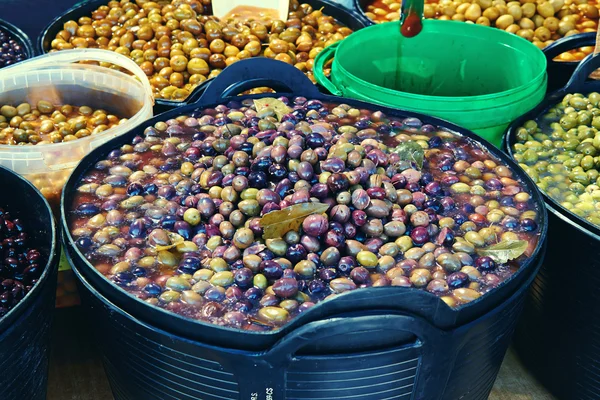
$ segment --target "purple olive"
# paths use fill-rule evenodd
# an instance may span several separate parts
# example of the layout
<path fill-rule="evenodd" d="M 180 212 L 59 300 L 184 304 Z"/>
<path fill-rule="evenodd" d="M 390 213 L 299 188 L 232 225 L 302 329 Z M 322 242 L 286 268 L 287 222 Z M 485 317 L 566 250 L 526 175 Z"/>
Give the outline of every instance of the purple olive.
<path fill-rule="evenodd" d="M 77 211 L 76 212 L 82 215 L 88 215 L 92 216 L 97 214 L 100 212 L 100 208 L 94 204 L 86 203 L 84 203 L 77 207 Z"/>
<path fill-rule="evenodd" d="M 454 272 L 447 277 L 447 281 L 448 285 L 451 289 L 455 289 L 463 287 L 467 285 L 469 281 L 469 279 L 468 275 L 462 272 Z"/>
<path fill-rule="evenodd" d="M 482 271 L 491 271 L 495 269 L 496 268 L 496 264 L 492 259 L 491 257 L 485 256 L 481 256 L 483 257 L 478 257 L 475 261 L 475 267 Z"/>
<path fill-rule="evenodd" d="M 326 233 L 325 238 L 325 243 L 327 246 L 334 247 L 341 247 L 344 243 L 345 242 L 345 238 L 343 232 L 343 227 L 341 231 L 342 232 L 339 232 L 334 230 L 330 230 Z"/>
<path fill-rule="evenodd" d="M 302 260 L 306 258 L 307 254 L 307 252 L 303 245 L 299 244 L 294 244 L 296 245 L 289 246 L 286 252 L 286 258 L 292 262 L 292 264 L 295 264 Z"/>
<path fill-rule="evenodd" d="M 296 279 L 290 278 L 282 278 L 276 281 L 275 281 L 272 287 L 273 292 L 278 296 L 283 298 L 287 298 L 295 296 L 298 290 L 298 283 Z"/>
<path fill-rule="evenodd" d="M 427 228 L 420 226 L 415 228 L 411 231 L 410 236 L 414 243 L 418 245 L 421 245 L 427 242 L 429 238 L 429 234 L 427 230 Z"/>
<path fill-rule="evenodd" d="M 369 272 L 366 268 L 362 267 L 358 267 L 351 270 L 350 276 L 352 279 L 356 284 L 360 284 L 365 283 L 369 281 Z"/>
<path fill-rule="evenodd" d="M 337 266 L 337 269 L 341 274 L 346 275 L 350 273 L 352 269 L 356 267 L 356 261 L 351 257 L 342 257 L 339 262 Z"/>
<path fill-rule="evenodd" d="M 314 214 L 309 216 L 303 221 L 302 226 L 305 233 L 311 236 L 317 237 L 327 232 L 328 228 L 328 222 L 326 218 L 321 215 Z"/>
<path fill-rule="evenodd" d="M 278 279 L 283 275 L 283 270 L 281 266 L 276 262 L 272 260 L 267 260 L 260 263 L 260 270 L 263 275 L 269 279 Z"/>
<path fill-rule="evenodd" d="M 241 269 L 237 269 L 234 273 L 234 280 L 235 282 L 238 286 L 243 288 L 250 287 L 252 283 L 253 275 L 252 271 L 248 268 L 239 268 Z"/>
<path fill-rule="evenodd" d="M 338 193 L 347 190 L 349 186 L 349 181 L 347 177 L 343 174 L 339 173 L 335 173 L 330 176 L 327 180 L 327 184 L 329 188 L 332 192 Z"/>

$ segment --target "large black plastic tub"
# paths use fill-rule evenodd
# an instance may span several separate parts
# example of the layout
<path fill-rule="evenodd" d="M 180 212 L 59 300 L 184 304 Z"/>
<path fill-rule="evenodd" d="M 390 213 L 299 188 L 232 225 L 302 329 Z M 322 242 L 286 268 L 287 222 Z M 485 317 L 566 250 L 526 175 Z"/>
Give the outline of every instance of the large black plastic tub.
<path fill-rule="evenodd" d="M 46 399 L 51 324 L 53 317 L 55 299 L 59 241 L 57 228 L 48 203 L 32 184 L 6 168 L 0 166 L 0 183 L 4 189 L 0 191 L 0 206 L 10 211 L 11 215 L 23 221 L 31 240 L 32 247 L 36 247 L 48 261 L 38 282 L 19 304 L 0 320 L 0 395 L 1 400 L 42 400 Z"/>
<path fill-rule="evenodd" d="M 487 142 L 481 141 L 490 151 L 514 170 L 516 176 L 526 182 L 540 208 L 541 238 L 533 255 L 512 278 L 485 296 L 457 310 L 450 308 L 437 297 L 421 290 L 392 287 L 372 288 L 348 292 L 316 305 L 279 330 L 268 332 L 249 332 L 220 327 L 185 318 L 151 306 L 115 286 L 93 268 L 75 246 L 69 232 L 67 220 L 76 185 L 88 169 L 114 149 L 143 133 L 145 127 L 181 114 L 227 102 L 264 96 L 229 97 L 255 86 L 271 85 L 284 90 L 284 95 L 299 95 L 328 102 L 345 103 L 354 107 L 378 109 L 391 116 L 420 118 L 424 121 L 476 139 L 476 135 L 446 122 L 425 116 L 321 94 L 300 71 L 289 65 L 271 60 L 257 58 L 236 63 L 223 72 L 208 88 L 198 103 L 163 114 L 91 152 L 74 171 L 63 192 L 62 205 L 68 255 L 82 283 L 83 303 L 88 307 L 98 343 L 104 355 L 104 364 L 117 399 L 204 399 L 311 399 L 360 399 L 479 400 L 487 399 L 509 343 L 527 291 L 543 260 L 547 218 L 541 197 L 533 183 L 516 164 Z"/>
<path fill-rule="evenodd" d="M 65 22 L 71 20 L 77 20 L 81 17 L 88 16 L 100 6 L 108 4 L 109 0 L 89 0 L 73 7 L 61 15 L 53 19 L 42 32 L 37 41 L 38 50 L 41 54 L 45 54 L 50 50 L 52 41 L 63 28 Z M 346 26 L 355 31 L 363 28 L 369 25 L 368 19 L 359 13 L 349 9 L 339 4 L 332 0 L 302 0 L 302 2 L 312 5 L 314 9 L 323 9 L 324 14 L 331 16 Z M 172 109 L 177 107 L 184 106 L 200 96 L 207 86 L 210 81 L 205 81 L 193 90 L 185 101 L 178 101 L 163 99 L 157 99 L 155 103 L 154 112 L 155 115 Z"/>
<path fill-rule="evenodd" d="M 549 214 L 548 254 L 545 261 L 534 283 L 526 302 L 523 315 L 519 323 L 515 337 L 517 351 L 527 367 L 535 374 L 537 378 L 559 398 L 565 400 L 600 400 L 600 290 L 600 228 L 572 214 L 551 198 L 543 194 Z M 527 120 L 535 119 L 561 100 L 568 93 L 588 93 L 600 90 L 600 81 L 586 81 L 586 77 L 600 66 L 600 57 L 587 56 L 579 65 L 566 87 L 553 93 L 535 109 L 521 117 L 510 126 L 505 136 L 504 143 L 505 150 L 511 155 L 517 129 Z"/>

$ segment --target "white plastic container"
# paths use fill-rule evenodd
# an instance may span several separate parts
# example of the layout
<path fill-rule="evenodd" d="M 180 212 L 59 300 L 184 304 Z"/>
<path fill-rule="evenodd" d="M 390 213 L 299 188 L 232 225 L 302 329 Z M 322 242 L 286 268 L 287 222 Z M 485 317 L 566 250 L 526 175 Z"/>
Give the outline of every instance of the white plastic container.
<path fill-rule="evenodd" d="M 102 109 L 128 120 L 104 132 L 68 142 L 42 145 L 0 145 L 0 164 L 22 175 L 33 183 L 49 201 L 56 213 L 64 184 L 73 169 L 85 155 L 98 146 L 128 131 L 151 117 L 153 104 L 152 89 L 146 76 L 136 63 L 128 58 L 111 51 L 96 49 L 79 49 L 52 53 L 25 61 L 13 66 L 0 70 L 0 104 L 11 104 L 15 106 L 24 102 L 35 104 L 40 100 L 46 100 L 55 105 L 69 104 L 76 106 L 86 105 L 95 109 Z M 77 63 L 82 61 L 95 61 L 103 65 L 110 64 L 118 68 L 114 69 L 96 65 Z M 116 70 L 122 68 L 130 71 L 133 75 Z"/>

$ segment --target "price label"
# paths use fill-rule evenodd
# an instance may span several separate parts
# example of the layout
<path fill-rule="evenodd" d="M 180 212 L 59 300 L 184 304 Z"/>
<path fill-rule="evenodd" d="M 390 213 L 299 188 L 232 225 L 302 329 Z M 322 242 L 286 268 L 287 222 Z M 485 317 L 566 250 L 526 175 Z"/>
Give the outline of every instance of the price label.
<path fill-rule="evenodd" d="M 247 371 L 243 371 L 242 378 L 239 383 L 240 387 L 240 398 L 244 400 L 281 400 L 285 398 L 285 369 L 279 367 L 275 368 L 266 363 L 253 362 L 246 366 Z"/>
<path fill-rule="evenodd" d="M 273 393 L 273 389 L 271 388 L 266 388 L 265 395 L 266 393 L 266 400 L 274 400 Z"/>
<path fill-rule="evenodd" d="M 264 392 L 254 392 L 250 393 L 250 395 L 249 400 L 276 400 L 275 394 L 275 390 L 270 387 L 266 387 L 268 388 L 265 388 Z"/>

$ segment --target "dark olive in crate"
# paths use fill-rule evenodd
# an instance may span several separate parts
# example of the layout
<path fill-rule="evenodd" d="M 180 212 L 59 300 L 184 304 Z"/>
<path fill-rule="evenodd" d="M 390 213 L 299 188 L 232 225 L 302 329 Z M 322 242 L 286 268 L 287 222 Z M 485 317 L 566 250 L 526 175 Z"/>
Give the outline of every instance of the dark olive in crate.
<path fill-rule="evenodd" d="M 600 321 L 596 311 L 600 305 L 596 289 L 600 279 L 598 272 L 598 241 L 600 237 L 599 220 L 593 211 L 595 200 L 593 179 L 595 167 L 587 165 L 587 155 L 590 150 L 594 153 L 595 122 L 594 117 L 600 94 L 600 82 L 586 81 L 587 77 L 600 66 L 600 58 L 589 56 L 578 65 L 565 87 L 553 93 L 539 106 L 513 123 L 507 132 L 504 145 L 507 152 L 520 161 L 529 173 L 535 173 L 549 211 L 548 254 L 528 296 L 515 338 L 515 345 L 522 360 L 538 379 L 560 399 L 584 400 L 600 398 L 600 380 L 597 374 L 600 338 L 596 327 Z M 593 113 L 587 122 L 587 112 Z"/>
<path fill-rule="evenodd" d="M 89 307 L 114 394 L 119 399 L 154 398 L 244 399 L 248 398 L 333 399 L 348 397 L 378 399 L 409 397 L 433 399 L 484 399 L 488 396 L 509 343 L 528 288 L 544 256 L 546 216 L 539 192 L 516 164 L 471 133 L 440 120 L 351 100 L 322 95 L 296 68 L 267 59 L 253 59 L 234 64 L 209 86 L 198 103 L 166 113 L 89 154 L 76 170 L 62 193 L 63 225 L 69 242 L 68 251 L 83 287 L 83 303 Z M 151 229 L 156 210 L 141 204 L 149 199 L 177 197 L 176 189 L 168 184 L 127 182 L 144 163 L 134 155 L 136 149 L 146 154 L 151 144 L 163 143 L 153 162 L 144 172 L 146 179 L 176 167 L 194 174 L 208 158 L 227 163 L 219 153 L 225 151 L 240 164 L 236 174 L 206 174 L 199 178 L 197 204 L 190 196 L 177 199 L 191 206 L 176 212 L 179 218 L 161 218 L 162 229 Z M 370 146 L 365 167 L 342 174 L 346 167 L 324 153 L 322 167 L 331 170 L 323 183 L 313 179 L 305 161 L 279 177 L 276 167 L 262 156 L 245 166 L 256 145 L 290 140 L 289 153 L 280 154 L 291 162 L 303 153 L 298 141 L 306 135 L 304 142 L 318 157 L 324 145 L 351 163 L 361 154 L 344 153 L 344 143 L 326 142 L 334 136 Z M 258 217 L 261 208 L 276 213 L 306 202 L 308 181 L 326 207 L 291 230 L 252 218 L 233 232 L 223 222 L 213 231 L 225 208 L 217 212 L 203 194 L 235 187 L 246 192 L 238 206 L 247 217 Z M 409 220 L 396 211 L 399 224 L 386 225 L 379 237 L 399 236 L 398 248 L 406 244 L 406 259 L 398 258 L 397 276 L 378 276 L 368 269 L 383 271 L 395 264 L 382 263 L 384 241 L 374 234 L 389 211 L 386 195 L 419 197 Z M 180 251 L 206 246 L 211 271 L 188 261 L 174 265 L 168 254 L 161 254 L 162 271 L 175 267 L 178 273 L 158 278 L 152 268 L 156 261 L 135 253 L 153 254 L 148 245 L 160 252 L 181 246 Z M 503 202 L 497 240 L 491 231 L 481 237 L 488 210 L 480 201 L 463 204 L 464 199 L 493 193 Z M 445 220 L 449 227 L 458 222 L 465 228 L 456 239 L 451 228 L 430 228 L 429 214 L 417 209 L 440 195 L 440 206 L 430 202 L 422 209 L 457 209 L 456 219 Z M 399 131 L 395 164 L 404 174 L 385 175 L 386 157 L 375 138 Z M 320 239 L 332 249 L 344 242 L 353 255 L 324 257 L 334 271 L 329 271 L 305 249 L 320 246 Z M 228 97 L 270 80 L 266 76 L 278 77 L 269 83 L 284 89 L 280 100 L 259 96 Z M 497 263 L 483 253 L 494 247 L 484 245 L 501 239 L 518 245 L 517 254 Z M 131 210 L 124 228 L 127 238 L 114 231 L 116 243 L 107 242 L 101 227 L 121 221 L 123 208 Z M 278 230 L 288 243 L 268 242 L 268 248 L 251 246 L 252 236 Z M 234 286 L 229 271 L 247 268 L 255 280 L 242 299 L 236 293 L 248 278 L 241 275 Z M 264 205 L 252 198 L 273 179 L 284 182 L 282 194 L 262 192 Z M 133 268 L 114 262 L 130 242 L 138 245 L 126 251 L 139 265 Z M 285 135 L 289 125 L 301 129 L 306 118 L 313 120 L 315 131 Z M 232 134 L 230 152 L 224 142 L 205 139 L 226 129 Z M 240 136 L 238 121 L 249 119 L 252 141 Z M 318 295 L 319 281 L 329 281 L 325 294 L 342 292 L 325 301 Z M 193 283 L 186 274 L 210 280 L 196 287 L 199 293 L 186 293 Z M 440 266 L 426 254 L 421 246 L 439 249 Z M 322 130 L 325 117 L 347 135 Z M 260 275 L 252 272 L 256 253 L 263 257 Z M 417 171 L 432 161 L 440 168 L 434 173 Z M 340 222 L 351 219 L 364 228 L 357 232 Z M 361 181 L 368 190 L 354 190 L 355 198 L 346 190 Z M 138 206 L 143 207 L 150 221 L 134 216 Z M 386 192 L 390 178 L 403 190 Z M 189 131 L 194 131 L 195 147 L 185 145 Z M 225 249 L 217 244 L 223 237 L 236 244 Z M 227 299 L 236 298 L 241 308 L 231 311 Z M 326 211 L 332 221 L 326 226 L 317 213 Z M 318 279 L 300 279 L 316 273 L 313 266 L 321 265 Z M 505 262 L 524 253 L 528 254 L 507 268 Z M 193 313 L 186 303 L 201 305 L 201 314 Z M 467 158 L 487 172 L 469 169 Z M 441 173 L 447 177 L 442 188 L 435 184 Z M 184 164 L 179 151 L 197 163 Z M 441 248 L 455 245 L 456 257 Z M 94 198 L 97 191 L 107 199 L 100 204 Z M 162 143 L 163 132 L 177 139 Z M 432 151 L 424 156 L 423 147 L 428 140 Z M 248 249 L 246 262 L 236 251 Z M 306 232 L 297 246 L 294 234 Z M 442 159 L 455 152 L 459 160 Z M 144 284 L 142 294 L 131 283 Z M 458 176 L 477 187 L 472 191 Z M 457 204 L 443 192 L 456 194 Z M 438 275 L 432 281 L 427 265 Z M 198 226 L 196 232 L 188 232 L 188 225 Z M 372 176 L 359 176 L 374 167 Z M 238 215 L 236 225 L 247 218 Z M 279 196 L 278 204 L 267 199 Z M 456 271 L 451 275 L 442 265 Z M 144 373 L 126 374 L 133 369 Z"/>
<path fill-rule="evenodd" d="M 2 370 L 0 381 L 0 398 L 8 400 L 20 400 L 24 399 L 41 400 L 46 399 L 51 324 L 53 316 L 58 258 L 59 238 L 55 223 L 49 205 L 35 187 L 27 181 L 11 171 L 0 166 L 0 181 L 5 190 L 0 191 L 0 233 L 2 237 L 0 244 L 3 259 L 0 264 L 0 355 Z"/>
<path fill-rule="evenodd" d="M 34 57 L 35 53 L 31 41 L 25 33 L 20 29 L 4 20 L 0 19 L 0 69 L 30 58 Z"/>

